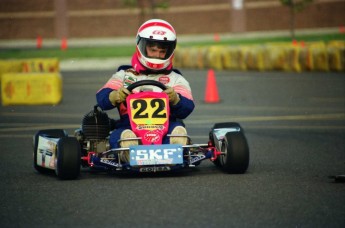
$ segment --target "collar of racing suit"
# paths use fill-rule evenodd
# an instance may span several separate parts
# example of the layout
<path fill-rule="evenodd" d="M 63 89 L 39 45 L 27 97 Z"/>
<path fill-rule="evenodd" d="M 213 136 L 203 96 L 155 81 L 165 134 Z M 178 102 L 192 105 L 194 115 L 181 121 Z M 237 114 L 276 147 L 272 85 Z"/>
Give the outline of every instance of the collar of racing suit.
<path fill-rule="evenodd" d="M 166 69 L 157 71 L 152 70 L 148 69 L 140 63 L 140 62 L 136 53 L 134 53 L 132 57 L 131 63 L 133 68 L 135 69 L 135 71 L 141 74 L 149 75 L 150 74 L 163 74 L 167 75 L 171 73 L 173 69 L 172 63 L 170 63 L 170 64 Z"/>

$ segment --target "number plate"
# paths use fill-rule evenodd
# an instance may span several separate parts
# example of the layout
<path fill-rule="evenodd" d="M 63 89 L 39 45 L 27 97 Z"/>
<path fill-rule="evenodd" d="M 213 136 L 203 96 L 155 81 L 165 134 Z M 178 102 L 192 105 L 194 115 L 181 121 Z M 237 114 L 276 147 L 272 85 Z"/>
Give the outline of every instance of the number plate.
<path fill-rule="evenodd" d="M 162 145 L 142 145 L 130 147 L 130 165 L 133 166 L 157 165 L 176 164 L 183 164 L 183 150 L 182 145 L 178 145 L 176 144 L 172 145 L 168 144 L 164 144 Z"/>
<path fill-rule="evenodd" d="M 142 145 L 162 144 L 163 139 L 167 132 L 169 128 L 169 115 L 170 111 L 168 94 L 160 92 L 144 91 L 146 92 L 135 93 L 128 96 L 126 101 L 127 103 L 129 119 L 130 119 L 131 128 L 137 136 L 141 138 Z"/>
<path fill-rule="evenodd" d="M 49 138 L 41 136 L 39 136 L 38 141 L 37 152 L 36 150 L 37 157 L 36 164 L 39 166 L 50 169 L 55 169 L 55 163 L 56 149 L 57 143 L 59 139 L 57 138 Z"/>
<path fill-rule="evenodd" d="M 168 116 L 167 109 L 167 103 L 166 99 L 154 98 L 143 98 L 139 99 L 131 99 L 130 101 L 131 113 L 131 117 L 134 123 L 138 125 L 151 124 L 156 124 L 160 125 L 164 124 L 167 120 Z"/>

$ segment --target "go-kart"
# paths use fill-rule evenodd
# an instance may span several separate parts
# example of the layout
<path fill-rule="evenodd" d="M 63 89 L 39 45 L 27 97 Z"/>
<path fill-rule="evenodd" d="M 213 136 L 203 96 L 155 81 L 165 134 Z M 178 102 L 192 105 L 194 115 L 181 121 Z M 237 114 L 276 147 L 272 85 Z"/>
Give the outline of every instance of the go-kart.
<path fill-rule="evenodd" d="M 55 172 L 60 179 L 77 179 L 82 167 L 100 171 L 115 172 L 125 171 L 134 172 L 151 172 L 174 171 L 198 166 L 203 160 L 208 159 L 226 173 L 245 173 L 249 164 L 249 148 L 242 127 L 236 122 L 216 123 L 210 131 L 208 144 L 192 144 L 189 135 L 178 135 L 166 134 L 169 126 L 169 98 L 164 92 L 142 91 L 144 92 L 131 93 L 126 100 L 131 127 L 137 138 L 123 139 L 124 140 L 138 140 L 139 144 L 128 148 L 110 148 L 109 141 L 109 136 L 114 127 L 116 121 L 108 117 L 107 113 L 101 110 L 97 105 L 83 117 L 81 128 L 75 130 L 73 137 L 69 136 L 64 129 L 48 129 L 38 131 L 34 137 L 34 167 L 39 173 Z M 138 87 L 147 85 L 156 86 L 165 91 L 166 86 L 160 82 L 149 80 L 142 80 L 134 83 L 126 88 L 131 92 Z M 162 144 L 163 137 L 187 137 L 187 145 L 173 144 Z M 129 153 L 129 161 L 125 162 L 119 157 L 124 153 Z"/>

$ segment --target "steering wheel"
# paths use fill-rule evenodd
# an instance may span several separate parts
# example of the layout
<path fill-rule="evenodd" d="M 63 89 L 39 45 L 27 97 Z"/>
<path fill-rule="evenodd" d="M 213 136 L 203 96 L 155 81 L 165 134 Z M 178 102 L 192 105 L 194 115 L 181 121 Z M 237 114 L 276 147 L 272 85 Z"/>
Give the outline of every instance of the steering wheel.
<path fill-rule="evenodd" d="M 158 81 L 150 80 L 140 80 L 142 81 L 138 81 L 128 86 L 127 88 L 131 93 L 132 91 L 132 90 L 140 86 L 146 85 L 150 85 L 158 87 L 162 89 L 162 90 L 166 90 L 168 88 L 165 85 Z"/>

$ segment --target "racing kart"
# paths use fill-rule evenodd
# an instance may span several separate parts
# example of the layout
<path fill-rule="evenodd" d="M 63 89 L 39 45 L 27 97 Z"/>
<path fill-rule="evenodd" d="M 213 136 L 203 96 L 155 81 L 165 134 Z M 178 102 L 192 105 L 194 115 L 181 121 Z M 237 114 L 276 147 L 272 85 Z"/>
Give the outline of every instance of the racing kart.
<path fill-rule="evenodd" d="M 109 136 L 114 127 L 116 120 L 109 118 L 106 112 L 102 111 L 97 105 L 83 117 L 81 128 L 75 130 L 74 136 L 69 136 L 64 129 L 47 129 L 38 131 L 33 137 L 34 151 L 33 167 L 40 173 L 55 172 L 60 179 L 78 179 L 82 167 L 100 171 L 115 172 L 127 171 L 132 172 L 151 172 L 174 171 L 198 166 L 204 160 L 209 159 L 218 167 L 226 173 L 245 173 L 249 164 L 249 149 L 245 135 L 241 126 L 236 122 L 215 123 L 209 133 L 209 141 L 204 144 L 193 144 L 188 135 L 177 135 L 167 134 L 169 123 L 169 99 L 167 94 L 161 92 L 143 91 L 144 92 L 131 93 L 126 100 L 131 127 L 137 138 L 123 139 L 119 140 L 138 140 L 139 144 L 125 148 L 110 148 Z M 156 86 L 165 91 L 166 86 L 160 82 L 149 80 L 143 80 L 134 83 L 127 88 L 131 92 L 136 88 L 142 86 Z M 172 144 L 162 144 L 163 137 L 187 137 L 188 145 Z M 129 161 L 125 162 L 119 157 L 124 153 L 129 153 Z"/>

